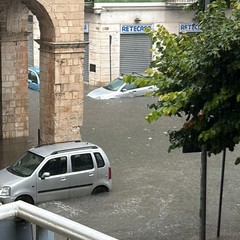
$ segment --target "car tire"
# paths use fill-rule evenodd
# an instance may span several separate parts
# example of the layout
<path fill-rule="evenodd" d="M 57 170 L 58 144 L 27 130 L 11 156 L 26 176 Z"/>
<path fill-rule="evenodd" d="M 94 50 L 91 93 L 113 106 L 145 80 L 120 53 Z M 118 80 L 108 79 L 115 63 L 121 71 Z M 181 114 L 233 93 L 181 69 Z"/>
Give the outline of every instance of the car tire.
<path fill-rule="evenodd" d="M 92 195 L 98 195 L 104 193 L 109 192 L 109 189 L 107 187 L 103 186 L 99 186 L 97 187 L 92 191 Z"/>
<path fill-rule="evenodd" d="M 30 204 L 34 205 L 34 200 L 29 196 L 22 196 L 18 197 L 15 201 L 16 201 L 20 200 Z"/>

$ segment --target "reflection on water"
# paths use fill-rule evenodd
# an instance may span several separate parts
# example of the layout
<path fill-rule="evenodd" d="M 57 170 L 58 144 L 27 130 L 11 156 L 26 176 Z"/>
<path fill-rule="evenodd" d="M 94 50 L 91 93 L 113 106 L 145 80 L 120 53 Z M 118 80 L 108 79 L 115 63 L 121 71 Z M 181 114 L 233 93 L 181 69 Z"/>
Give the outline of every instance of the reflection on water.
<path fill-rule="evenodd" d="M 17 138 L 0 140 L 0 169 L 7 166 L 11 163 L 15 161 L 17 157 L 21 155 L 27 150 L 32 147 L 37 145 L 37 140 L 36 142 L 37 137 L 30 136 L 28 137 L 21 137 Z"/>
<path fill-rule="evenodd" d="M 0 154 L 1 158 L 0 163 L 0 168 L 6 167 L 25 151 L 28 149 L 28 138 L 26 137 L 22 138 L 16 138 L 12 139 L 0 140 Z"/>
<path fill-rule="evenodd" d="M 37 145 L 38 141 L 39 118 L 39 92 L 35 91 L 29 90 L 29 137 L 23 137 L 10 139 L 6 139 L 0 140 L 0 169 L 7 166 L 11 163 L 16 160 L 16 158 L 25 152 L 29 148 Z"/>

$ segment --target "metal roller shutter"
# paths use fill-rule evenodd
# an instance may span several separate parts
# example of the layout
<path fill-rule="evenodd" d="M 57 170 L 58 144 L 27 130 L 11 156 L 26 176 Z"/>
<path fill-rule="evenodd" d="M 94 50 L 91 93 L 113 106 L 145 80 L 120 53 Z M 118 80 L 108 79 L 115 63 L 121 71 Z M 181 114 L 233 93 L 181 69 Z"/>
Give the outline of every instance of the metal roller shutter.
<path fill-rule="evenodd" d="M 151 39 L 145 34 L 121 34 L 120 41 L 120 73 L 123 74 L 130 74 L 133 72 L 143 73 L 148 67 L 149 69 L 150 62 L 151 64 L 152 56 L 150 50 L 152 46 L 151 43 Z"/>

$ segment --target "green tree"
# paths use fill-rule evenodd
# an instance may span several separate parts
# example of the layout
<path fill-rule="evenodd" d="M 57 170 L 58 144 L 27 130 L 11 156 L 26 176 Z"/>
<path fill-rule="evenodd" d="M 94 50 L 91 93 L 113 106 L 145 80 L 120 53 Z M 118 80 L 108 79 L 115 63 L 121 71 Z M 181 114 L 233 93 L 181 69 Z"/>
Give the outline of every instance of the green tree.
<path fill-rule="evenodd" d="M 206 7 L 207 4 L 208 6 L 208 4 L 213 2 L 215 0 L 199 0 L 194 3 L 188 6 L 187 9 L 200 11 L 204 11 Z M 231 0 L 225 0 L 225 2 L 228 8 L 230 8 L 231 4 Z"/>
<path fill-rule="evenodd" d="M 195 20 L 201 24 L 201 32 L 193 34 L 184 33 L 180 35 L 170 34 L 163 26 L 159 26 L 157 30 L 147 29 L 146 32 L 152 40 L 154 48 L 151 50 L 154 54 L 155 58 L 147 72 L 152 78 L 136 78 L 130 75 L 126 79 L 127 82 L 135 81 L 136 84 L 141 85 L 155 84 L 160 89 L 152 95 L 157 98 L 156 102 L 148 106 L 152 111 L 146 118 L 149 123 L 158 119 L 163 116 L 177 116 L 185 118 L 185 123 L 181 129 L 168 132 L 170 142 L 169 151 L 176 148 L 187 146 L 193 142 L 199 147 L 204 144 L 208 145 L 209 154 L 217 154 L 226 149 L 233 151 L 235 146 L 240 140 L 240 3 L 236 2 L 232 4 L 231 10 L 227 9 L 226 1 L 222 0 L 218 0 L 211 3 L 205 12 L 199 11 Z M 240 162 L 238 157 L 236 164 Z"/>

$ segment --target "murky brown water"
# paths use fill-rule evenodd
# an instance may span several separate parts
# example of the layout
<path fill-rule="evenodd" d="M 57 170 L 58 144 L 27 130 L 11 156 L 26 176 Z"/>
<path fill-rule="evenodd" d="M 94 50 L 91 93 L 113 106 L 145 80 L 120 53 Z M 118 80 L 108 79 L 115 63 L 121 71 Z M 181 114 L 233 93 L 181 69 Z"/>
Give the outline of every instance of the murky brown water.
<path fill-rule="evenodd" d="M 163 118 L 149 125 L 144 118 L 148 112 L 146 105 L 153 100 L 145 98 L 130 99 L 102 101 L 95 101 L 87 98 L 84 103 L 84 120 L 81 132 L 83 141 L 89 141 L 100 145 L 107 153 L 112 166 L 113 178 L 113 191 L 107 195 L 96 197 L 87 196 L 82 198 L 42 203 L 40 207 L 58 214 L 122 240 L 157 240 L 161 239 L 168 240 L 191 240 L 198 239 L 199 223 L 199 196 L 200 174 L 200 154 L 196 153 L 190 154 L 183 154 L 179 149 L 168 154 L 167 149 L 169 144 L 166 132 L 171 129 L 182 126 L 181 120 L 174 118 Z M 224 194 L 224 201 L 222 217 L 221 239 L 234 240 L 240 237 L 239 223 L 240 219 L 239 214 L 239 195 L 240 183 L 239 166 L 234 165 L 235 158 L 240 155 L 240 145 L 233 153 L 227 152 Z M 30 103 L 30 134 L 29 138 L 12 139 L 0 141 L 0 167 L 6 166 L 29 147 L 37 144 L 37 130 L 39 125 L 38 102 L 39 93 L 31 91 L 29 95 Z M 207 233 L 208 239 L 215 239 L 219 196 L 219 189 L 222 154 L 208 159 L 208 189 L 207 194 L 208 198 L 207 211 Z"/>
<path fill-rule="evenodd" d="M 21 155 L 28 147 L 28 138 L 16 138 L 18 139 L 2 140 L 0 142 L 0 154 L 1 158 L 0 163 L 0 168 L 6 167 L 8 165 L 15 160 L 17 156 Z"/>

